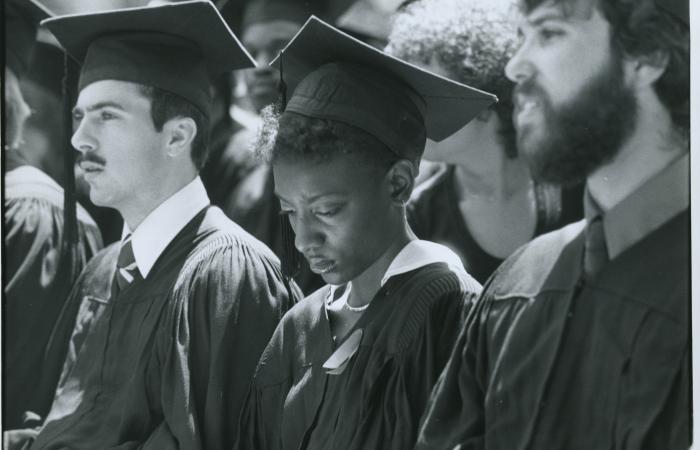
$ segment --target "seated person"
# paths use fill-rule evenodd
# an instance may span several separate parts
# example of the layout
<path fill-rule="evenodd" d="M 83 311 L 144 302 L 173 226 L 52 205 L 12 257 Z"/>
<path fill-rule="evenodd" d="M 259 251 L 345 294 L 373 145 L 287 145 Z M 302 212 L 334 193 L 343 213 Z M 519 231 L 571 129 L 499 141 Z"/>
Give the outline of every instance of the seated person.
<path fill-rule="evenodd" d="M 514 27 L 509 15 L 510 4 L 499 5 L 493 2 L 449 0 L 423 0 L 410 4 L 397 15 L 387 48 L 389 53 L 446 77 L 495 94 L 499 100 L 458 132 L 440 143 L 428 140 L 424 158 L 445 163 L 440 170 L 416 188 L 408 207 L 409 221 L 418 237 L 445 244 L 460 256 L 468 272 L 483 283 L 507 256 L 537 235 L 580 217 L 580 197 L 573 204 L 562 205 L 562 188 L 550 184 L 533 182 L 526 164 L 518 153 L 512 119 L 513 105 L 511 99 L 513 84 L 502 73 L 516 43 Z M 572 217 L 567 209 L 577 205 L 579 212 Z"/>
<path fill-rule="evenodd" d="M 480 291 L 480 284 L 465 272 L 457 255 L 442 245 L 417 239 L 407 224 L 405 211 L 427 135 L 437 141 L 455 132 L 494 100 L 493 96 L 437 76 L 378 51 L 312 17 L 276 61 L 291 97 L 280 115 L 269 108 L 258 148 L 272 165 L 277 196 L 295 234 L 294 245 L 327 284 L 305 299 L 283 318 L 261 358 L 241 416 L 237 449 L 407 449 L 415 442 L 418 424 L 431 390 L 446 361 L 468 309 Z"/>

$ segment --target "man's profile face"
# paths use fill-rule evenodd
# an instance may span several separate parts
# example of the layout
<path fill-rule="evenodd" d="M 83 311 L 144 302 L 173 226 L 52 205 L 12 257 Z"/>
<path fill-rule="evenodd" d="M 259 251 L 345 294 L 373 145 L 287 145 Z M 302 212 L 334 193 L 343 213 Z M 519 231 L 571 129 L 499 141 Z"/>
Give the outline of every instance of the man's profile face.
<path fill-rule="evenodd" d="M 519 151 L 526 157 L 535 178 L 565 184 L 582 181 L 599 167 L 612 159 L 634 126 L 636 109 L 634 94 L 625 86 L 622 58 L 611 49 L 611 27 L 597 8 L 586 7 L 583 2 L 577 2 L 567 11 L 552 2 L 546 2 L 531 11 L 524 19 L 519 27 L 521 46 L 506 67 L 506 75 L 517 84 L 514 94 L 515 109 L 513 118 L 517 133 Z"/>
<path fill-rule="evenodd" d="M 266 106 L 276 101 L 279 94 L 279 73 L 269 65 L 299 29 L 301 25 L 290 21 L 282 20 L 274 20 L 276 21 L 255 23 L 246 28 L 242 36 L 243 43 L 257 63 L 257 68 L 242 71 L 243 79 L 247 89 L 247 95 L 256 111 L 260 111 Z"/>
<path fill-rule="evenodd" d="M 154 192 L 165 156 L 162 150 L 164 143 L 164 134 L 155 130 L 150 111 L 150 99 L 143 95 L 138 84 L 121 81 L 103 80 L 92 83 L 81 90 L 74 111 L 74 132 L 71 143 L 80 153 L 79 164 L 90 187 L 90 199 L 95 204 L 119 209 L 137 201 L 141 193 Z"/>
<path fill-rule="evenodd" d="M 282 213 L 288 216 L 295 235 L 295 245 L 308 261 L 312 271 L 321 275 L 326 283 L 341 284 L 353 280 L 368 269 L 385 251 L 395 232 L 388 224 L 391 209 L 389 195 L 379 169 L 373 167 L 361 157 L 352 153 L 338 153 L 321 162 L 297 160 L 292 161 L 282 160 L 275 162 L 273 166 L 276 194 L 280 200 Z"/>

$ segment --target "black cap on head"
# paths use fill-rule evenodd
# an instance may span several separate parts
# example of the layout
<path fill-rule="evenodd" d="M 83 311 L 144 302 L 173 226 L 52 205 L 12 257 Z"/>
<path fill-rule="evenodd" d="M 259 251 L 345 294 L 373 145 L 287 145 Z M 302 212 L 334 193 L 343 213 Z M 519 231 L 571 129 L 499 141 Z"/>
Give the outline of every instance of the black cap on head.
<path fill-rule="evenodd" d="M 199 0 L 86 14 L 69 15 L 47 20 L 44 23 L 70 55 L 82 64 L 79 84 L 81 89 L 93 82 L 103 80 L 116 80 L 133 82 L 159 88 L 180 96 L 198 107 L 204 114 L 208 115 L 210 102 L 209 87 L 212 77 L 231 70 L 255 67 L 254 61 L 224 21 L 212 2 Z"/>
<path fill-rule="evenodd" d="M 285 110 L 312 117 L 336 120 L 356 127 L 373 135 L 399 156 L 417 162 L 422 154 L 426 137 L 436 141 L 443 140 L 463 127 L 485 108 L 497 100 L 493 95 L 447 79 L 393 57 L 346 34 L 315 17 L 311 17 L 271 65 L 281 68 L 283 80 L 291 94 Z"/>
<path fill-rule="evenodd" d="M 18 76 L 22 76 L 28 69 L 35 45 L 38 26 L 41 21 L 54 15 L 49 10 L 39 3 L 33 0 L 7 0 L 5 6 L 5 43 L 6 65 Z"/>

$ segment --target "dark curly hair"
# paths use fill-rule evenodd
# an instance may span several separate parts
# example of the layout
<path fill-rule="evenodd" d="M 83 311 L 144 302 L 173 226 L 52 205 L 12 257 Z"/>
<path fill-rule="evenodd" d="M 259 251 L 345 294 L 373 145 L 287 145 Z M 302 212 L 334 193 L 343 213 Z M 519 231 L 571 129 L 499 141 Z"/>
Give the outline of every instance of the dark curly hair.
<path fill-rule="evenodd" d="M 355 154 L 374 168 L 384 172 L 400 158 L 384 144 L 372 135 L 356 127 L 335 120 L 314 118 L 291 112 L 281 113 L 278 105 L 270 105 L 262 110 L 263 125 L 254 144 L 254 150 L 258 158 L 267 163 L 274 164 L 279 160 L 294 161 L 304 161 L 312 163 L 321 163 L 328 160 L 337 154 Z"/>
<path fill-rule="evenodd" d="M 499 101 L 490 107 L 500 119 L 499 135 L 507 155 L 513 157 L 517 156 L 515 130 L 512 121 L 513 106 L 511 97 L 514 84 L 504 75 L 504 68 L 514 52 L 517 42 L 516 29 L 512 7 L 506 2 L 487 0 L 419 0 L 404 4 L 397 15 L 385 51 L 397 57 L 420 65 L 427 65 L 436 60 L 446 71 L 449 78 L 498 95 Z"/>
<path fill-rule="evenodd" d="M 619 54 L 640 57 L 656 58 L 661 54 L 668 55 L 668 65 L 663 75 L 656 81 L 655 90 L 661 102 L 668 108 L 674 124 L 684 138 L 688 138 L 690 123 L 690 42 L 688 25 L 666 10 L 657 6 L 658 0 L 592 0 L 592 5 L 598 8 L 612 27 L 612 45 Z M 520 8 L 526 14 L 549 0 L 521 0 Z M 562 6 L 565 14 L 579 4 L 580 0 L 557 0 Z"/>

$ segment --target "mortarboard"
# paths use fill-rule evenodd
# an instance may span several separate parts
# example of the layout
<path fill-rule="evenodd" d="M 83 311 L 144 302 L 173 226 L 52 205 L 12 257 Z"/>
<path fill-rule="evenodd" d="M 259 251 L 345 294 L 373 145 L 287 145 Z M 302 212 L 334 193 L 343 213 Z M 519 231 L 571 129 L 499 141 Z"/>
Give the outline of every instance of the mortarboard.
<path fill-rule="evenodd" d="M 689 26 L 690 25 L 689 12 L 689 0 L 657 0 L 657 5 L 666 10 L 672 14 L 684 23 Z"/>
<path fill-rule="evenodd" d="M 284 83 L 290 95 L 285 110 L 311 117 L 332 119 L 360 128 L 377 138 L 396 154 L 417 163 L 423 151 L 426 136 L 434 141 L 441 141 L 462 128 L 484 109 L 498 99 L 493 95 L 437 75 L 389 55 L 354 38 L 317 18 L 312 16 L 271 64 L 280 69 Z"/>
<path fill-rule="evenodd" d="M 27 69 L 35 47 L 38 24 L 43 20 L 52 16 L 51 12 L 41 4 L 33 0 L 7 0 L 5 7 L 5 44 L 6 64 L 18 77 L 23 75 Z"/>
<path fill-rule="evenodd" d="M 203 113 L 208 115 L 210 101 L 209 86 L 212 76 L 237 69 L 255 67 L 255 63 L 225 22 L 213 4 L 208 1 L 193 0 L 154 6 L 121 9 L 95 13 L 67 15 L 47 20 L 43 22 L 72 57 L 82 64 L 79 85 L 80 89 L 95 81 L 109 79 L 134 82 L 162 89 L 182 97 L 198 107 Z"/>

